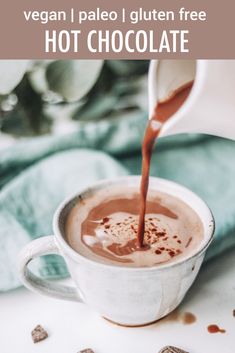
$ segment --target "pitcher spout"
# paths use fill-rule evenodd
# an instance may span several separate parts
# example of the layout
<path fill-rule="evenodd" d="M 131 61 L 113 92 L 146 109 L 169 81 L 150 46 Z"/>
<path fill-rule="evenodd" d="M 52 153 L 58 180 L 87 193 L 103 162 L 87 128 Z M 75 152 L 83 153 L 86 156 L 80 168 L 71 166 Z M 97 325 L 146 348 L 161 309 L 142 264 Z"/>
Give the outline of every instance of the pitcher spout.
<path fill-rule="evenodd" d="M 214 135 L 229 138 L 235 140 L 235 60 L 162 60 L 158 61 L 154 60 L 150 64 L 148 85 L 149 89 L 149 107 L 150 119 L 154 111 L 157 102 L 162 102 L 170 97 L 175 90 L 193 80 L 193 85 L 190 93 L 186 101 L 180 108 L 163 126 L 161 130 L 160 136 L 164 136 L 182 133 L 201 133 Z"/>

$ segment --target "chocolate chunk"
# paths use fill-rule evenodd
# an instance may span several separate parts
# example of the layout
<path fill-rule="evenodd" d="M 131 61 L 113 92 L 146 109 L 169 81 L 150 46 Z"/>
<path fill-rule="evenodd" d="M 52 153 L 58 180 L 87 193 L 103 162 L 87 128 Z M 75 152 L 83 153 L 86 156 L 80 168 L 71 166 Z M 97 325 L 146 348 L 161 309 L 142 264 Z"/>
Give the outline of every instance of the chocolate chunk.
<path fill-rule="evenodd" d="M 179 348 L 172 346 L 165 346 L 167 347 L 163 347 L 158 353 L 190 353 L 188 352 L 187 352 Z"/>
<path fill-rule="evenodd" d="M 233 315 L 235 318 L 235 308 L 233 311 Z"/>
<path fill-rule="evenodd" d="M 83 350 L 82 350 L 77 353 L 94 353 L 94 351 L 92 349 L 88 348 Z"/>
<path fill-rule="evenodd" d="M 48 334 L 41 325 L 37 325 L 31 333 L 34 344 L 35 343 L 39 342 L 47 338 L 48 336 Z"/>

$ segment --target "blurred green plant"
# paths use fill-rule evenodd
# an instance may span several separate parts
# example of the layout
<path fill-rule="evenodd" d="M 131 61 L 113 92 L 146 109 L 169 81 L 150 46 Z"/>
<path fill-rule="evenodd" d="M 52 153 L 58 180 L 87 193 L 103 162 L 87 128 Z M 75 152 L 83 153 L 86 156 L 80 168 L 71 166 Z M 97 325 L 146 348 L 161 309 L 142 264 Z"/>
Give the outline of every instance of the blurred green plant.
<path fill-rule="evenodd" d="M 77 122 L 97 120 L 121 114 L 127 114 L 134 109 L 138 109 L 141 102 L 138 95 L 144 86 L 140 84 L 142 75 L 146 73 L 148 65 L 147 61 L 122 60 L 117 61 L 113 60 L 108 61 L 98 60 L 47 60 L 41 61 L 19 60 L 0 60 L 0 131 L 17 136 L 32 136 L 53 132 L 57 119 L 65 119 L 75 124 Z"/>

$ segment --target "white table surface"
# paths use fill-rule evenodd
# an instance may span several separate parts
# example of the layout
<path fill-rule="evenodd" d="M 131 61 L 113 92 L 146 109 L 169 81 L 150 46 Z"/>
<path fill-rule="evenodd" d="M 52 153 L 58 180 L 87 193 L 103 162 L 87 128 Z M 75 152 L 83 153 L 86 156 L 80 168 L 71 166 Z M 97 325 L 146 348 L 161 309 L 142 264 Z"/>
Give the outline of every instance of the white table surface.
<path fill-rule="evenodd" d="M 235 317 L 233 317 L 233 309 L 235 309 L 235 251 L 231 251 L 207 265 L 202 269 L 198 278 L 180 308 L 181 312 L 190 311 L 196 315 L 197 321 L 190 325 L 185 325 L 179 322 L 163 320 L 148 327 L 136 328 L 122 328 L 107 322 L 89 309 L 86 305 L 52 299 L 35 294 L 24 288 L 0 295 L 0 353 L 77 353 L 81 349 L 90 347 L 97 353 L 157 353 L 160 348 L 168 344 L 178 346 L 192 353 L 235 353 Z M 49 338 L 33 345 L 30 332 L 39 323 L 48 330 Z M 216 324 L 225 329 L 226 333 L 209 334 L 206 327 L 210 324 Z"/>

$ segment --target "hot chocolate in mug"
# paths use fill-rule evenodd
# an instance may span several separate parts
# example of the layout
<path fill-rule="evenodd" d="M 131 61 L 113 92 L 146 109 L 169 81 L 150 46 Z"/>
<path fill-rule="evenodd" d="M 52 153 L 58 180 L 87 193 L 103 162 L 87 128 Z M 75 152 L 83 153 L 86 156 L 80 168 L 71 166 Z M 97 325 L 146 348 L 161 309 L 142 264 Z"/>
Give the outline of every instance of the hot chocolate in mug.
<path fill-rule="evenodd" d="M 158 178 L 150 178 L 149 192 L 154 191 L 162 192 L 177 198 L 193 209 L 199 217 L 203 226 L 203 238 L 199 245 L 184 257 L 175 257 L 173 261 L 150 267 L 137 267 L 119 266 L 112 263 L 103 263 L 82 255 L 75 251 L 67 242 L 65 236 L 65 226 L 67 218 L 74 206 L 80 202 L 82 207 L 86 207 L 85 199 L 107 188 L 122 187 L 139 188 L 140 176 L 130 176 L 109 180 L 103 180 L 69 198 L 60 205 L 54 215 L 53 224 L 54 235 L 46 236 L 32 241 L 20 252 L 18 265 L 20 277 L 24 285 L 34 291 L 54 297 L 87 304 L 106 319 L 125 326 L 136 326 L 149 324 L 165 316 L 175 309 L 180 303 L 197 276 L 199 270 L 205 255 L 206 250 L 212 240 L 214 231 L 214 222 L 212 213 L 206 204 L 195 194 L 188 189 L 173 182 Z M 75 285 L 71 287 L 37 277 L 29 270 L 28 265 L 33 258 L 50 254 L 60 254 L 64 259 Z"/>

